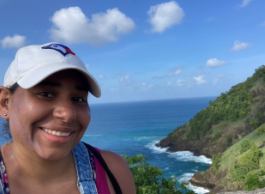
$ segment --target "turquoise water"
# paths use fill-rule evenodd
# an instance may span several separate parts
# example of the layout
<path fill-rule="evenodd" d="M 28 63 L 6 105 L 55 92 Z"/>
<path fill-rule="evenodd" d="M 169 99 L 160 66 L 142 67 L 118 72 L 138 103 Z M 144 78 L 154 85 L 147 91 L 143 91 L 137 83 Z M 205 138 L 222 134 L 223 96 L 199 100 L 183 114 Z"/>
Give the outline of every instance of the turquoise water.
<path fill-rule="evenodd" d="M 149 158 L 149 164 L 160 167 L 165 172 L 164 177 L 175 176 L 180 182 L 189 180 L 195 172 L 204 171 L 211 165 L 211 160 L 203 156 L 196 157 L 190 152 L 184 152 L 168 153 L 164 151 L 167 149 L 161 149 L 154 146 L 158 141 L 164 138 L 177 127 L 186 123 L 197 113 L 202 109 L 207 107 L 209 103 L 208 102 L 215 99 L 215 97 L 206 97 L 202 98 L 196 98 L 154 101 L 135 102 L 127 103 L 95 104 L 90 105 L 91 111 L 91 122 L 82 140 L 90 144 L 99 148 L 116 152 L 119 154 L 126 154 L 130 156 L 142 154 Z M 207 190 L 190 186 L 189 188 L 194 190 L 198 193 L 203 193 Z M 1 146 L 4 142 L 4 140 L 0 140 Z"/>
<path fill-rule="evenodd" d="M 160 167 L 165 173 L 165 177 L 174 176 L 180 181 L 188 181 L 197 171 L 205 171 L 211 163 L 211 160 L 203 156 L 196 157 L 190 152 L 183 152 L 169 153 L 165 152 L 165 149 L 161 149 L 154 146 L 158 141 L 164 138 L 177 127 L 186 123 L 197 113 L 208 106 L 210 100 L 214 100 L 216 97 L 207 97 L 203 98 L 196 98 L 154 101 L 124 103 L 98 104 L 91 105 L 91 122 L 82 140 L 101 149 L 111 150 L 120 154 L 126 154 L 130 156 L 142 154 L 149 158 L 149 164 Z M 190 189 L 194 190 L 198 193 L 203 193 L 207 191 L 190 186 Z"/>

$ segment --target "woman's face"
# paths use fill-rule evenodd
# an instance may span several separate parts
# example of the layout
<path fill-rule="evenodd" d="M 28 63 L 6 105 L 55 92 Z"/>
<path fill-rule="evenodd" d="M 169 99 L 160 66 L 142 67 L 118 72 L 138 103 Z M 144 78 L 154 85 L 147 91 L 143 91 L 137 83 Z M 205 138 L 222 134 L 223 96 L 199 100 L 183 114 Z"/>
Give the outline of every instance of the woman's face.
<path fill-rule="evenodd" d="M 39 156 L 44 159 L 51 160 L 61 159 L 69 155 L 71 151 L 78 143 L 85 132 L 90 120 L 90 109 L 87 101 L 88 93 L 88 88 L 82 74 L 75 70 L 63 70 L 52 75 L 37 85 L 29 89 L 18 88 L 11 99 L 9 111 L 9 120 L 11 133 L 14 141 L 14 145 L 19 147 L 28 152 Z"/>

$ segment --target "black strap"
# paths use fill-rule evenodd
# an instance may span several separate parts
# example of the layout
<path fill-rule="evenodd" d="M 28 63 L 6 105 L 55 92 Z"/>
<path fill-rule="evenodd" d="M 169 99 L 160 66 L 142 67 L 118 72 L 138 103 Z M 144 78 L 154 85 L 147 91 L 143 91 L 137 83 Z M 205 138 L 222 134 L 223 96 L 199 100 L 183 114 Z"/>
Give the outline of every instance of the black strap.
<path fill-rule="evenodd" d="M 84 142 L 82 142 L 96 157 L 104 168 L 108 176 L 109 177 L 114 189 L 116 193 L 117 194 L 122 194 L 121 188 L 120 187 L 116 179 L 112 173 L 109 169 L 107 165 L 101 155 L 95 148 L 88 144 Z"/>

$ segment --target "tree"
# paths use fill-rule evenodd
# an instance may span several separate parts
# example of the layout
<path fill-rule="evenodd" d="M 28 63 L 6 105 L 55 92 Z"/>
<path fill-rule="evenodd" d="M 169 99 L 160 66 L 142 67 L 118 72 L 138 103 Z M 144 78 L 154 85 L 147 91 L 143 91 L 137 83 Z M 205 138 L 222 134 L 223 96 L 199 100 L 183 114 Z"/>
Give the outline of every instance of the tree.
<path fill-rule="evenodd" d="M 152 166 L 147 163 L 148 159 L 149 158 L 142 156 L 144 155 L 139 155 L 130 157 L 126 155 L 122 155 L 125 159 L 128 164 L 133 175 L 136 187 L 137 193 L 138 194 L 180 194 L 183 192 L 178 189 L 176 184 L 177 180 L 171 177 L 167 179 L 162 176 L 165 173 L 158 167 Z M 186 188 L 186 184 L 182 184 L 182 186 L 181 186 L 184 191 L 184 193 L 187 193 Z M 194 194 L 194 192 L 192 191 L 188 191 L 189 194 Z"/>

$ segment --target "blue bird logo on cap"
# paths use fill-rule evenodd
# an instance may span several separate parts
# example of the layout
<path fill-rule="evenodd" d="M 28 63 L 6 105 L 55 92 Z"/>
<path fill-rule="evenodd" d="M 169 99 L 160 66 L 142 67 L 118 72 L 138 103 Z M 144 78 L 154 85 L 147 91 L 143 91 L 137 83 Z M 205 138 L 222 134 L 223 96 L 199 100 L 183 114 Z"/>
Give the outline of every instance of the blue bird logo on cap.
<path fill-rule="evenodd" d="M 52 43 L 53 44 L 46 45 L 41 47 L 41 49 L 51 49 L 56 51 L 60 53 L 64 56 L 68 55 L 66 54 L 70 54 L 74 55 L 76 54 L 69 49 L 71 48 L 69 48 L 64 45 L 60 44 Z"/>

